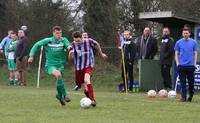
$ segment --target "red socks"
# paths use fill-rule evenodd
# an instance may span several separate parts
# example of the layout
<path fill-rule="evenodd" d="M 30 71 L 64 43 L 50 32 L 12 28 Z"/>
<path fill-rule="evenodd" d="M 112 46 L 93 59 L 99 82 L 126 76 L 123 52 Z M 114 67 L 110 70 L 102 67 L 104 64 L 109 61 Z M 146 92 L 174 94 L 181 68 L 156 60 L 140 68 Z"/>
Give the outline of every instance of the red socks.
<path fill-rule="evenodd" d="M 93 88 L 92 84 L 88 84 L 87 86 L 88 90 L 88 95 L 91 100 L 94 101 L 94 95 Z"/>

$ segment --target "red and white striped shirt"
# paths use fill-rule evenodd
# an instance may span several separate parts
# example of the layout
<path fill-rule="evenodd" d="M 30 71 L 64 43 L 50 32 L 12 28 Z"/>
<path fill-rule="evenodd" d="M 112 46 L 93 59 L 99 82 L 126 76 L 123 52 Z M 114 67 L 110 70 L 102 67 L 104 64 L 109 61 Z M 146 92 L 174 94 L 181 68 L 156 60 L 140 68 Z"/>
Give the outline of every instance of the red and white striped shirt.
<path fill-rule="evenodd" d="M 93 49 L 95 44 L 94 43 L 93 39 L 89 38 L 85 39 L 82 39 L 82 43 L 80 44 L 78 44 L 78 43 L 74 41 L 71 43 L 71 47 L 74 52 L 74 61 L 75 69 L 76 71 L 80 70 L 84 70 L 82 69 L 89 67 L 93 67 L 94 65 L 94 53 Z"/>

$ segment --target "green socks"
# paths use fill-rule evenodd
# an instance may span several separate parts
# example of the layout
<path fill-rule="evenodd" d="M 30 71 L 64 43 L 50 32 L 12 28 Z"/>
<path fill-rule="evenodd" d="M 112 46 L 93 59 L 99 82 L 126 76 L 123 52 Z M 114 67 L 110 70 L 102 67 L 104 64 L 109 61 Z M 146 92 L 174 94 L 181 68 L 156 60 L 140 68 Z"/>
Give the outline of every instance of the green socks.
<path fill-rule="evenodd" d="M 9 85 L 14 85 L 14 80 L 12 79 L 9 80 Z"/>
<path fill-rule="evenodd" d="M 13 80 L 14 79 L 10 80 L 12 79 L 9 80 L 9 85 L 17 85 L 19 81 L 17 79 Z"/>
<path fill-rule="evenodd" d="M 64 81 L 62 80 L 57 80 L 57 91 L 58 95 L 60 98 L 66 96 L 67 95 L 66 90 L 64 85 Z"/>
<path fill-rule="evenodd" d="M 20 80 L 14 79 L 16 80 L 12 80 L 14 81 L 14 85 L 17 85 L 19 81 Z"/>

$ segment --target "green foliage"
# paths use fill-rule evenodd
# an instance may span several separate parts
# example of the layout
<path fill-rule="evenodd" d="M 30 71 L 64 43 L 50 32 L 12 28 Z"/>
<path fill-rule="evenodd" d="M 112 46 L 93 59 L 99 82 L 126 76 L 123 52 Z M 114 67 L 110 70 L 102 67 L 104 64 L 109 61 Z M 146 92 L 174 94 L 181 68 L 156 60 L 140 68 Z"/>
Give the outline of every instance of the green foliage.
<path fill-rule="evenodd" d="M 111 91 L 117 91 L 118 89 L 118 84 L 121 82 L 120 69 L 112 64 L 97 57 L 95 60 L 96 61 L 92 78 L 92 82 L 97 89 L 108 89 Z M 64 75 L 65 83 L 66 84 L 68 88 L 73 88 L 74 86 L 75 77 L 74 68 L 71 63 L 67 63 L 65 66 L 65 71 Z M 45 86 L 51 87 L 55 87 L 56 82 L 56 78 L 54 76 L 46 74 L 45 68 L 42 68 L 40 76 L 40 86 L 43 87 L 47 87 Z M 38 67 L 37 65 L 29 64 L 27 73 L 27 77 L 28 83 L 27 81 L 28 86 L 35 86 L 36 88 L 37 80 L 37 73 Z M 9 77 L 7 67 L 5 64 L 1 69 L 0 76 L 1 76 L 0 81 L 0 85 L 7 85 L 8 83 L 8 79 Z"/>
<path fill-rule="evenodd" d="M 73 29 L 74 24 L 73 19 L 71 13 L 72 10 L 69 9 L 69 5 L 61 0 L 60 0 L 56 3 L 54 3 L 50 0 L 5 0 L 7 1 L 0 2 L 0 6 L 5 6 L 0 8 L 0 15 L 3 14 L 5 15 L 0 17 L 0 21 L 1 21 L 3 16 L 3 22 L 4 23 L 0 23 L 0 27 L 1 27 L 6 30 L 2 30 L 1 29 L 0 34 L 5 34 L 0 36 L 2 37 L 1 38 L 6 35 L 8 29 L 12 29 L 16 31 L 23 25 L 26 25 L 28 28 L 28 36 L 31 40 L 32 44 L 41 39 L 50 36 L 52 36 L 52 27 L 56 25 L 63 27 L 63 36 L 69 35 L 71 29 Z"/>
<path fill-rule="evenodd" d="M 0 17 L 1 15 L 1 10 L 3 15 L 0 19 L 0 28 L 2 29 L 0 32 L 0 39 L 7 35 L 7 30 L 12 28 L 15 32 L 16 31 L 23 25 L 27 25 L 28 29 L 27 33 L 32 45 L 36 42 L 44 38 L 52 36 L 52 27 L 56 25 L 58 25 L 62 27 L 63 32 L 63 36 L 65 36 L 69 39 L 71 36 L 70 37 L 71 31 L 69 30 L 73 29 L 74 25 L 73 19 L 71 13 L 72 10 L 69 9 L 69 5 L 61 0 L 59 0 L 55 3 L 54 3 L 50 0 L 7 0 L 3 2 L 0 2 L 0 6 L 1 5 L 5 7 L 0 8 Z M 39 55 L 39 51 L 36 55 L 36 59 L 37 61 L 39 57 L 37 57 Z"/>
<path fill-rule="evenodd" d="M 117 24 L 117 11 L 116 7 L 117 3 L 117 0 L 94 0 L 83 0 L 83 10 L 85 13 L 83 17 L 84 25 L 84 30 L 89 33 L 91 37 L 98 41 L 104 46 L 116 46 L 117 44 L 115 37 L 117 29 L 116 30 Z"/>

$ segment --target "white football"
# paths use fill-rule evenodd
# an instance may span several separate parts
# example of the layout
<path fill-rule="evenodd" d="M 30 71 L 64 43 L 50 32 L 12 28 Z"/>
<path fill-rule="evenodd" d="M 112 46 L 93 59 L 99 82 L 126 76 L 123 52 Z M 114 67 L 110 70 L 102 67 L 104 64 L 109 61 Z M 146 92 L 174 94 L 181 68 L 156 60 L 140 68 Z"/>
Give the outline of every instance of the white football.
<path fill-rule="evenodd" d="M 177 91 L 172 90 L 168 92 L 168 97 L 171 98 L 176 98 L 177 93 L 175 92 Z"/>
<path fill-rule="evenodd" d="M 149 90 L 147 94 L 149 98 L 155 98 L 156 96 L 156 91 L 154 90 Z"/>
<path fill-rule="evenodd" d="M 159 94 L 159 96 L 164 98 L 168 96 L 168 92 L 164 89 L 163 89 L 161 90 L 160 90 L 158 94 Z"/>
<path fill-rule="evenodd" d="M 81 99 L 80 102 L 80 106 L 83 108 L 89 108 L 90 107 L 92 102 L 89 98 L 85 97 Z"/>

